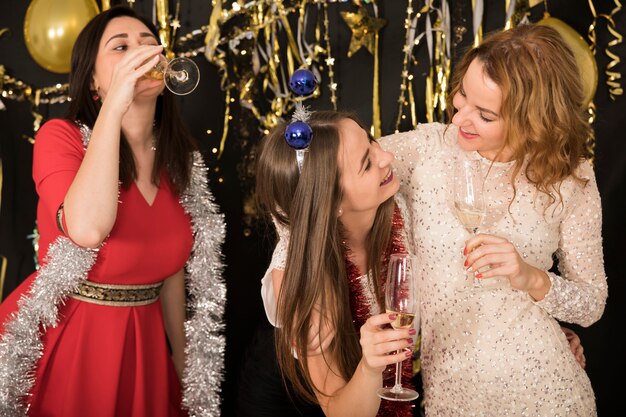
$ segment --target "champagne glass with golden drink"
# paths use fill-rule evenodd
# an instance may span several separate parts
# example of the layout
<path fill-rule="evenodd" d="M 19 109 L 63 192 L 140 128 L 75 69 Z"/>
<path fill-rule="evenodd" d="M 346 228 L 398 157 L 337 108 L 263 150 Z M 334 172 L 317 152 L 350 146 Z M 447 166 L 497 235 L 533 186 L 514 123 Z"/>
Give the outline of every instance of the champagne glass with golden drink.
<path fill-rule="evenodd" d="M 454 171 L 454 209 L 457 217 L 469 234 L 474 235 L 476 234 L 486 215 L 486 206 L 483 193 L 484 189 L 484 178 L 480 160 L 466 159 L 461 157 L 455 164 Z M 466 275 L 471 279 L 473 288 L 482 288 L 482 283 L 479 278 L 475 278 L 474 273 L 468 272 Z"/>
<path fill-rule="evenodd" d="M 198 85 L 200 74 L 198 67 L 191 59 L 184 57 L 178 57 L 168 61 L 163 55 L 158 63 L 145 74 L 146 77 L 158 80 L 163 80 L 167 88 L 173 93 L 177 95 L 185 95 L 191 93 Z"/>
<path fill-rule="evenodd" d="M 416 275 L 416 261 L 415 257 L 407 254 L 392 254 L 389 261 L 387 281 L 385 287 L 385 298 L 386 312 L 390 314 L 396 314 L 396 319 L 390 325 L 396 329 L 412 327 L 418 307 Z M 381 398 L 394 401 L 410 401 L 416 399 L 419 395 L 416 391 L 402 386 L 401 379 L 401 362 L 396 363 L 395 382 L 394 387 L 384 387 L 379 389 L 377 393 Z"/>

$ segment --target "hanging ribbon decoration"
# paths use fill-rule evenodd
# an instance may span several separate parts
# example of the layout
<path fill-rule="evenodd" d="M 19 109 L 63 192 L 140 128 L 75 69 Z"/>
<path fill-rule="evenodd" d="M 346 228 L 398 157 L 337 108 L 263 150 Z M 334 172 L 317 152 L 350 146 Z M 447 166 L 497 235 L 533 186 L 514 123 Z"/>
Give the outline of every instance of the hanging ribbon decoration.
<path fill-rule="evenodd" d="M 110 0 L 102 0 L 101 3 L 102 7 L 102 11 L 104 11 L 110 9 Z"/>
<path fill-rule="evenodd" d="M 6 257 L 0 255 L 0 303 L 3 299 L 3 292 L 6 274 L 6 270 L 8 261 Z M 0 169 L 1 167 L 1 160 L 0 162 Z M 1 177 L 0 179 L 0 185 L 1 183 Z"/>
<path fill-rule="evenodd" d="M 476 47 L 482 42 L 483 35 L 482 24 L 484 8 L 483 0 L 472 0 L 473 20 L 473 29 L 474 39 L 473 46 Z"/>
<path fill-rule="evenodd" d="M 325 61 L 328 71 L 329 83 L 328 87 L 330 91 L 331 95 L 330 99 L 334 110 L 337 111 L 337 84 L 334 77 L 334 67 L 335 59 L 332 55 L 330 40 L 330 29 L 328 15 L 328 4 L 324 1 L 323 8 L 323 28 L 324 34 L 323 36 L 325 44 L 327 57 Z"/>
<path fill-rule="evenodd" d="M 168 15 L 169 17 L 168 0 L 155 0 L 157 23 L 159 33 L 159 37 L 164 49 L 165 54 L 168 59 L 174 58 L 173 46 L 171 40 L 171 30 Z"/>
<path fill-rule="evenodd" d="M 419 45 L 420 39 L 426 33 L 423 33 L 416 37 L 417 22 L 420 17 L 429 10 L 429 5 L 424 5 L 420 11 L 413 17 L 412 0 L 408 0 L 407 10 L 407 14 L 404 25 L 406 31 L 405 36 L 405 43 L 403 49 L 404 54 L 401 75 L 400 95 L 397 101 L 398 105 L 395 127 L 395 132 L 399 133 L 402 120 L 406 118 L 404 114 L 403 107 L 409 106 L 411 118 L 411 124 L 413 128 L 417 128 L 417 119 L 415 102 L 415 98 L 413 92 L 413 74 L 410 75 L 409 66 L 412 61 L 413 48 Z"/>
<path fill-rule="evenodd" d="M 609 95 L 612 100 L 616 100 L 616 96 L 621 96 L 623 93 L 623 89 L 619 80 L 621 79 L 621 73 L 612 69 L 621 63 L 620 57 L 610 49 L 623 42 L 623 35 L 617 31 L 615 22 L 613 17 L 623 8 L 619 0 L 614 0 L 615 7 L 611 10 L 610 14 L 597 14 L 592 0 L 589 0 L 589 4 L 593 17 L 593 21 L 589 28 L 588 35 L 592 43 L 592 50 L 595 55 L 596 45 L 595 27 L 599 18 L 604 18 L 607 22 L 607 29 L 611 35 L 615 38 L 607 43 L 605 50 L 605 54 L 610 58 L 610 62 L 606 65 L 605 73 L 607 77 L 606 83 L 609 88 Z"/>
<path fill-rule="evenodd" d="M 432 8 L 436 13 L 436 19 L 434 24 L 431 23 L 431 16 L 426 21 L 426 33 L 425 33 L 428 49 L 428 55 L 430 59 L 430 70 L 429 74 L 426 78 L 426 118 L 428 122 L 446 122 L 446 100 L 448 92 L 448 81 L 450 77 L 450 71 L 451 61 L 449 53 L 450 49 L 451 29 L 450 14 L 447 0 L 442 0 L 440 9 Z"/>
<path fill-rule="evenodd" d="M 342 11 L 341 16 L 349 27 L 352 33 L 351 39 L 347 56 L 349 58 L 360 49 L 364 46 L 374 57 L 373 101 L 373 112 L 371 132 L 375 139 L 381 136 L 380 104 L 379 95 L 379 52 L 378 48 L 379 32 L 386 24 L 386 20 L 368 15 L 364 7 L 360 7 L 356 13 Z M 375 3 L 373 3 L 375 14 L 377 14 L 377 8 Z"/>

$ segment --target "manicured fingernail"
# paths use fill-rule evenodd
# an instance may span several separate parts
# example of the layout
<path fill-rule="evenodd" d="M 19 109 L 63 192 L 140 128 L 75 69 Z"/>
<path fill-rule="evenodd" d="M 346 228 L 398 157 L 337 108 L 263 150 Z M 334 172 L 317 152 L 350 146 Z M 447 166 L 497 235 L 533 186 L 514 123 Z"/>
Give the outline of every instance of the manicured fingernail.
<path fill-rule="evenodd" d="M 406 339 L 408 343 L 412 345 L 414 341 L 413 340 L 412 338 L 407 338 L 409 339 Z"/>
<path fill-rule="evenodd" d="M 468 262 L 469 261 L 465 260 L 464 265 L 466 268 L 468 266 Z"/>
<path fill-rule="evenodd" d="M 389 316 L 388 316 L 390 320 L 395 320 L 397 316 L 396 314 L 389 314 Z"/>
<path fill-rule="evenodd" d="M 483 275 L 479 273 L 474 276 L 477 278 L 482 278 L 483 276 Z"/>
<path fill-rule="evenodd" d="M 467 247 L 464 247 L 463 254 L 466 255 L 467 255 Z"/>
<path fill-rule="evenodd" d="M 415 335 L 417 332 L 418 331 L 414 328 L 412 328 L 409 330 L 409 334 L 411 335 Z"/>

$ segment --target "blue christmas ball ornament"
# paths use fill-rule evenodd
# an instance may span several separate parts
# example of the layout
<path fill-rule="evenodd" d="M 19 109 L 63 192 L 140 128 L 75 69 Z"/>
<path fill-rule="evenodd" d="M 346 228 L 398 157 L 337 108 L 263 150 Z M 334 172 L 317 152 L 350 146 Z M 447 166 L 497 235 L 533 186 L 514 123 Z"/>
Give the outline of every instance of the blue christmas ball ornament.
<path fill-rule="evenodd" d="M 289 84 L 291 91 L 295 94 L 299 96 L 307 96 L 313 93 L 317 85 L 317 81 L 313 73 L 306 69 L 298 69 L 291 75 Z"/>
<path fill-rule="evenodd" d="M 289 124 L 285 132 L 285 138 L 287 143 L 294 149 L 299 150 L 307 148 L 311 142 L 312 137 L 313 133 L 311 127 L 307 123 L 300 121 L 296 121 Z"/>

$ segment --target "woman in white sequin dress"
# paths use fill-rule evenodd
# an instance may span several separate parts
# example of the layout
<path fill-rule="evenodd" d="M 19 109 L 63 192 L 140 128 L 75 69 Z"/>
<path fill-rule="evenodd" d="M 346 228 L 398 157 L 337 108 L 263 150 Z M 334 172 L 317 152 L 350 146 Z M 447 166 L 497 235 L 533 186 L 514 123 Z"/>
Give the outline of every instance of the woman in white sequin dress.
<path fill-rule="evenodd" d="M 571 353 L 558 321 L 590 326 L 602 316 L 607 296 L 601 237 L 601 206 L 593 169 L 583 158 L 583 146 L 591 131 L 584 113 L 581 88 L 574 58 L 557 33 L 549 27 L 526 25 L 494 35 L 467 53 L 458 66 L 449 98 L 453 125 L 423 124 L 414 131 L 393 135 L 381 141 L 383 147 L 396 155 L 395 169 L 402 182 L 400 193 L 407 198 L 417 245 L 415 249 L 421 267 L 422 368 L 427 416 L 596 416 L 595 400 L 590 381 Z M 454 214 L 452 190 L 453 164 L 460 157 L 478 159 L 487 173 L 485 183 L 487 216 L 476 237 L 471 237 Z M 478 276 L 489 289 L 468 289 L 468 275 L 491 268 Z M 558 274 L 553 270 L 553 255 L 558 259 Z"/>

